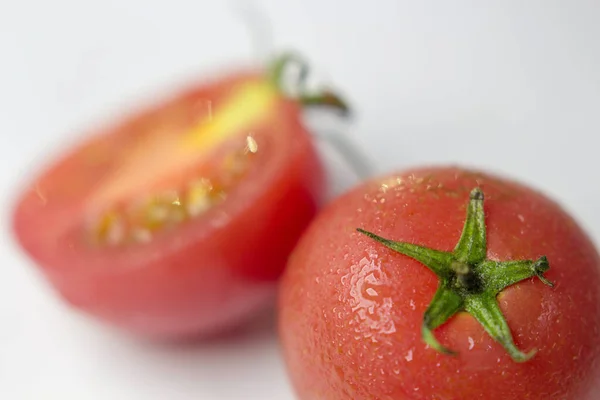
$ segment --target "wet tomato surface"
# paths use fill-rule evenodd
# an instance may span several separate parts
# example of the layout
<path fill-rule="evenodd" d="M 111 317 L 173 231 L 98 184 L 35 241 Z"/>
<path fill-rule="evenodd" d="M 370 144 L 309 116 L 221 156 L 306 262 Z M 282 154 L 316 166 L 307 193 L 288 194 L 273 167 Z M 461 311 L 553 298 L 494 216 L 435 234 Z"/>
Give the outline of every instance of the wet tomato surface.
<path fill-rule="evenodd" d="M 560 205 L 527 186 L 492 174 L 452 167 L 416 169 L 373 179 L 348 192 L 327 206 L 312 223 L 292 255 L 280 289 L 279 310 L 283 351 L 292 382 L 300 399 L 340 400 L 393 399 L 453 400 L 466 399 L 593 399 L 592 386 L 599 378 L 600 333 L 600 258 L 590 239 Z"/>

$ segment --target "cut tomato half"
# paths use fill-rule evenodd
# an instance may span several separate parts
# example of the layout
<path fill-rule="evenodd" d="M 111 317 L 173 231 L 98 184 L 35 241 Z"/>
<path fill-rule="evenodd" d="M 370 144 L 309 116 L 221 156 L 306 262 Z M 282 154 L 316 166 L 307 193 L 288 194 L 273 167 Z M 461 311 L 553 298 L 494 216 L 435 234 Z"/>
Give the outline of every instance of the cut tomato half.
<path fill-rule="evenodd" d="M 324 191 L 324 171 L 308 131 L 300 120 L 303 104 L 324 104 L 344 108 L 344 104 L 328 92 L 321 96 L 290 97 L 281 90 L 282 67 L 296 59 L 285 55 L 274 64 L 276 68 L 235 74 L 210 82 L 204 82 L 93 136 L 48 167 L 28 186 L 15 207 L 13 225 L 17 240 L 64 299 L 81 310 L 113 325 L 144 336 L 172 338 L 213 333 L 240 323 L 268 304 L 288 256 L 300 235 L 318 210 Z"/>

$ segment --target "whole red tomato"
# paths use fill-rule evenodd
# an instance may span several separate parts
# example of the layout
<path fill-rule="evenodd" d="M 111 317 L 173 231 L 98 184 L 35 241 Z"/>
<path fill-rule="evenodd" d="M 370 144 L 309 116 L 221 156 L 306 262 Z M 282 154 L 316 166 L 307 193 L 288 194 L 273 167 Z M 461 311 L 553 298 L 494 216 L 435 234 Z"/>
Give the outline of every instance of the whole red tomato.
<path fill-rule="evenodd" d="M 206 81 L 100 131 L 48 166 L 29 183 L 14 209 L 13 224 L 17 240 L 61 296 L 74 306 L 102 320 L 137 334 L 158 338 L 177 338 L 190 335 L 207 334 L 238 324 L 264 306 L 273 297 L 275 284 L 297 239 L 317 211 L 324 191 L 323 169 L 308 131 L 301 121 L 301 110 L 307 105 L 330 105 L 346 111 L 344 104 L 330 92 L 306 93 L 299 83 L 297 97 L 288 96 L 282 88 L 286 66 L 299 61 L 295 56 L 285 55 L 276 60 L 271 68 L 243 71 Z"/>
<path fill-rule="evenodd" d="M 600 258 L 589 238 L 559 205 L 529 187 L 491 174 L 457 168 L 436 167 L 419 169 L 370 180 L 332 202 L 314 220 L 292 255 L 280 289 L 280 329 L 285 357 L 294 387 L 301 399 L 338 400 L 405 399 L 450 400 L 479 399 L 591 399 L 594 380 L 600 379 Z"/>

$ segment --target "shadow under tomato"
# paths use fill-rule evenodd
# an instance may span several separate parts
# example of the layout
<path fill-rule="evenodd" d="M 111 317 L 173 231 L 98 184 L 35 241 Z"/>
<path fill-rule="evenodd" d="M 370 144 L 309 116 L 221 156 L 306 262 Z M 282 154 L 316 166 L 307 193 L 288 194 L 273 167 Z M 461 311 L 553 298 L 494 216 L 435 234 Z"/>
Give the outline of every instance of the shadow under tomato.
<path fill-rule="evenodd" d="M 236 342 L 241 343 L 267 339 L 274 339 L 276 335 L 277 316 L 274 306 L 252 317 L 249 321 L 209 335 L 195 336 L 189 336 L 185 338 L 174 341 L 153 342 L 151 341 L 141 341 L 144 345 L 160 349 L 171 351 L 194 351 L 194 349 L 201 349 L 213 346 L 217 347 L 222 346 L 229 346 Z"/>
<path fill-rule="evenodd" d="M 89 322 L 83 322 L 85 326 L 73 326 L 68 330 L 75 340 L 73 351 L 79 352 L 83 363 L 82 368 L 90 369 L 105 377 L 107 382 L 120 381 L 119 387 L 124 387 L 134 393 L 137 398 L 195 399 L 200 394 L 202 398 L 243 398 L 245 392 L 257 389 L 268 392 L 285 392 L 289 390 L 277 339 L 275 310 L 271 308 L 244 325 L 232 330 L 204 339 L 193 339 L 172 343 L 159 343 L 126 336 L 109 328 L 90 326 Z M 71 320 L 76 325 L 80 323 Z"/>

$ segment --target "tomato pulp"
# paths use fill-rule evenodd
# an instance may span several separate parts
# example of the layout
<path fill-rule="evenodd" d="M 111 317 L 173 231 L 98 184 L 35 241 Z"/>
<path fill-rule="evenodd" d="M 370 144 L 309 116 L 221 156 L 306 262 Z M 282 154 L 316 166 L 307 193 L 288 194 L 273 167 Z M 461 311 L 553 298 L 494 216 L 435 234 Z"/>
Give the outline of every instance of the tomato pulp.
<path fill-rule="evenodd" d="M 489 173 L 450 167 L 418 169 L 370 180 L 358 186 L 327 206 L 311 224 L 293 252 L 280 289 L 279 312 L 283 351 L 292 382 L 301 399 L 341 400 L 390 399 L 454 400 L 465 399 L 593 399 L 592 386 L 600 376 L 600 258 L 592 242 L 572 218 L 556 203 L 527 186 Z M 526 260 L 519 265 L 532 266 L 531 272 L 501 290 L 495 299 L 496 319 L 504 317 L 510 332 L 503 344 L 493 339 L 479 311 L 457 302 L 452 313 L 433 324 L 441 297 L 449 304 L 453 298 L 437 295 L 447 282 L 460 282 L 461 263 L 446 281 L 423 264 L 436 267 L 433 258 L 459 253 L 461 244 L 475 248 L 474 241 L 464 241 L 461 231 L 468 231 L 464 212 L 485 197 L 481 220 L 485 226 L 487 243 L 480 257 L 488 259 L 481 265 L 509 268 L 517 264 L 496 262 L 511 260 Z M 389 248 L 410 249 L 412 244 L 438 250 L 424 258 L 415 251 L 409 256 Z M 481 288 L 491 283 L 480 279 Z M 479 296 L 483 291 L 473 290 L 473 296 Z M 439 343 L 430 338 L 428 327 Z"/>
<path fill-rule="evenodd" d="M 281 90 L 283 67 L 299 59 L 286 55 L 276 61 L 272 69 L 244 71 L 201 83 L 94 135 L 90 139 L 74 148 L 35 178 L 17 202 L 13 219 L 14 232 L 20 245 L 33 259 L 60 295 L 75 307 L 111 324 L 134 333 L 155 338 L 176 338 L 214 333 L 238 324 L 266 305 L 273 297 L 275 284 L 297 239 L 317 211 L 324 191 L 323 169 L 308 132 L 301 120 L 302 105 L 325 104 L 343 108 L 343 103 L 330 93 L 292 97 Z"/>

